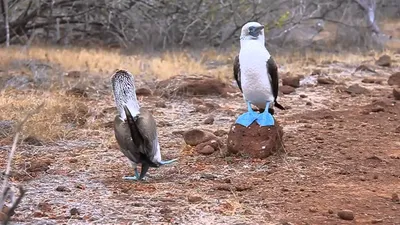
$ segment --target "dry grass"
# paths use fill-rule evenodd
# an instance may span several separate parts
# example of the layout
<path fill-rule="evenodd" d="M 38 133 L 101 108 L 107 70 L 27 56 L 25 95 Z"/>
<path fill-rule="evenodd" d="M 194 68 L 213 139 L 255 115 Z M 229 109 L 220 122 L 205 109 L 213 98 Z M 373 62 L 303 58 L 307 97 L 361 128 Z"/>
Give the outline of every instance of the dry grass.
<path fill-rule="evenodd" d="M 214 49 L 196 54 L 185 52 L 172 52 L 151 56 L 136 55 L 132 56 L 123 55 L 116 51 L 70 48 L 72 49 L 59 49 L 47 47 L 33 47 L 24 53 L 20 48 L 14 47 L 0 50 L 0 68 L 7 68 L 16 60 L 38 60 L 44 63 L 56 64 L 66 71 L 71 70 L 88 71 L 108 78 L 116 68 L 125 68 L 135 74 L 142 74 L 163 79 L 180 74 L 202 74 L 213 75 L 232 81 L 232 67 L 230 63 L 237 52 L 220 53 Z M 34 116 L 25 127 L 24 135 L 34 134 L 41 139 L 49 141 L 66 138 L 70 135 L 74 136 L 77 127 L 83 127 L 95 130 L 99 128 L 99 124 L 95 123 L 88 125 L 82 122 L 89 110 L 83 106 L 88 105 L 78 98 L 65 95 L 63 90 L 54 89 L 45 91 L 24 93 L 10 90 L 0 93 L 0 120 L 18 120 L 23 112 L 33 109 L 40 103 L 42 99 L 46 99 L 46 104 L 42 112 Z M 306 74 L 311 72 L 315 65 L 327 62 L 339 61 L 351 64 L 358 64 L 364 61 L 377 59 L 382 53 L 372 52 L 366 55 L 353 54 L 349 53 L 343 54 L 327 54 L 311 52 L 305 53 L 296 53 L 289 55 L 280 55 L 276 54 L 275 58 L 282 72 L 289 72 L 293 74 Z M 219 62 L 220 65 L 210 69 L 207 64 L 211 61 Z M 25 70 L 22 68 L 14 68 L 12 72 Z M 33 73 L 27 69 L 24 74 Z M 385 53 L 392 55 L 391 50 Z"/>
<path fill-rule="evenodd" d="M 14 91 L 6 91 L 0 95 L 0 120 L 13 120 L 18 121 L 26 112 L 35 109 L 45 98 L 45 104 L 43 108 L 39 113 L 35 115 L 25 124 L 23 132 L 25 136 L 33 135 L 45 141 L 52 141 L 68 137 L 68 133 L 73 130 L 75 126 L 83 126 L 80 122 L 82 118 L 86 116 L 88 112 L 87 108 L 82 108 L 82 104 L 79 99 L 67 96 L 61 93 L 55 92 L 33 93 L 22 93 Z"/>

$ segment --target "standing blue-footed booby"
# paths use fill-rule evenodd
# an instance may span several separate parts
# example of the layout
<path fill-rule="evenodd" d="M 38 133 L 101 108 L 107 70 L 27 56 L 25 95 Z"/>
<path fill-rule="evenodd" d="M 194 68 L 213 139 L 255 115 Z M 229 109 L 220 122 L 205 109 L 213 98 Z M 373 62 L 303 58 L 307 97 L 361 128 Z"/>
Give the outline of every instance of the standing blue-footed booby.
<path fill-rule="evenodd" d="M 248 107 L 248 112 L 240 115 L 236 121 L 236 123 L 248 127 L 255 121 L 261 126 L 270 126 L 274 125 L 274 120 L 273 116 L 274 112 L 273 106 L 274 106 L 282 110 L 286 109 L 277 102 L 279 83 L 277 66 L 275 62 L 268 51 L 265 47 L 264 26 L 256 22 L 249 22 L 242 27 L 240 39 L 240 52 L 238 56 L 236 56 L 233 67 L 234 77 L 243 95 Z M 251 103 L 260 109 L 260 113 L 254 112 L 251 107 Z"/>
<path fill-rule="evenodd" d="M 112 76 L 111 78 L 114 96 L 119 115 L 116 116 L 114 120 L 114 130 L 116 139 L 121 151 L 130 161 L 134 169 L 135 176 L 131 177 L 125 177 L 122 179 L 131 180 L 142 180 L 150 167 L 158 167 L 162 165 L 169 164 L 177 160 L 162 161 L 155 119 L 149 111 L 140 107 L 136 95 L 133 75 L 124 70 L 117 70 Z M 140 177 L 137 168 L 137 164 L 142 164 Z"/>

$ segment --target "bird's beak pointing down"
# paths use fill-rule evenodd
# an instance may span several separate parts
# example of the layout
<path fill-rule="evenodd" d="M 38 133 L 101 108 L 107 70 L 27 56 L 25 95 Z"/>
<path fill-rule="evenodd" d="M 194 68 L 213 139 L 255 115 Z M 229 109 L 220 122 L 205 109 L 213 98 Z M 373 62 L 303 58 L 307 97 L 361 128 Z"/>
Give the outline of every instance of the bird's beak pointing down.
<path fill-rule="evenodd" d="M 261 30 L 264 29 L 264 25 L 261 25 L 263 26 L 256 27 L 250 30 L 249 33 L 251 36 L 256 37 L 257 37 L 261 34 Z"/>

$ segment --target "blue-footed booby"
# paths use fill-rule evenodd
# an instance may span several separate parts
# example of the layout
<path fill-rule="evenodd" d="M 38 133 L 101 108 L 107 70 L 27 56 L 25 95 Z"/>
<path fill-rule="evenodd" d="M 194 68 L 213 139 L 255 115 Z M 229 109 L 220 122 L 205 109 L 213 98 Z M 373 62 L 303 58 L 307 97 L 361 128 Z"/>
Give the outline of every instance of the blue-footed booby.
<path fill-rule="evenodd" d="M 238 56 L 236 56 L 233 67 L 234 77 L 243 95 L 248 107 L 248 112 L 240 115 L 236 121 L 236 123 L 248 127 L 255 121 L 261 126 L 270 126 L 274 125 L 274 120 L 273 116 L 274 112 L 273 106 L 274 106 L 282 110 L 286 109 L 277 102 L 279 83 L 277 66 L 275 62 L 268 51 L 265 46 L 264 26 L 256 22 L 248 22 L 241 28 L 240 45 L 240 51 Z M 254 112 L 251 107 L 251 103 L 260 109 L 260 113 Z"/>
<path fill-rule="evenodd" d="M 166 161 L 162 161 L 161 157 L 160 146 L 158 139 L 157 128 L 155 119 L 149 111 L 140 107 L 136 95 L 133 75 L 124 70 L 117 70 L 112 76 L 111 78 L 115 101 L 119 115 L 116 115 L 114 122 L 114 130 L 116 139 L 121 151 L 130 161 L 134 169 L 135 176 L 131 177 L 125 177 L 122 179 L 131 180 L 142 180 L 150 167 L 158 167 L 162 165 L 169 164 L 176 161 L 177 159 Z M 137 168 L 137 164 L 142 164 L 140 177 Z"/>

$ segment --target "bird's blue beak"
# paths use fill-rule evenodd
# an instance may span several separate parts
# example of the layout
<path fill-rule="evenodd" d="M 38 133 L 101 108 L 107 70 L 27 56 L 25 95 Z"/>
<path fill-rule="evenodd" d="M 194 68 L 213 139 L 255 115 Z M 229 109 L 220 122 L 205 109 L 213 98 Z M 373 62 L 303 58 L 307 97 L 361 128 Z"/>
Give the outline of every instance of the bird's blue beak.
<path fill-rule="evenodd" d="M 262 29 L 264 29 L 264 26 L 260 26 L 258 27 L 250 27 L 249 30 L 249 35 L 250 35 L 256 38 L 260 35 L 261 35 Z"/>

